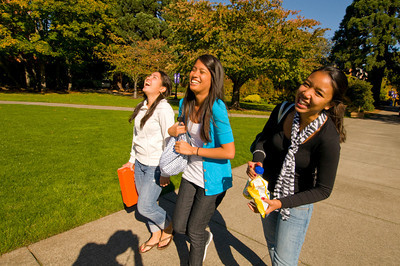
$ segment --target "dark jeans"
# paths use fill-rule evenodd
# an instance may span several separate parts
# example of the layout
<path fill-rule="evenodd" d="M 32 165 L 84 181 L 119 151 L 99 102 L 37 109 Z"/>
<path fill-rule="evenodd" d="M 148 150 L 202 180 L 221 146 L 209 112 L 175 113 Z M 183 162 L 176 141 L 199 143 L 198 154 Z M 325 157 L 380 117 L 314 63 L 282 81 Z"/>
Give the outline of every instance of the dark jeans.
<path fill-rule="evenodd" d="M 209 235 L 205 230 L 209 222 L 217 207 L 221 202 L 226 193 L 225 191 L 219 194 L 206 197 L 204 189 L 184 179 L 182 179 L 179 191 L 176 205 L 173 218 L 173 226 L 176 233 L 189 235 L 190 241 L 189 264 L 190 266 L 202 265 L 205 248 L 205 244 Z"/>

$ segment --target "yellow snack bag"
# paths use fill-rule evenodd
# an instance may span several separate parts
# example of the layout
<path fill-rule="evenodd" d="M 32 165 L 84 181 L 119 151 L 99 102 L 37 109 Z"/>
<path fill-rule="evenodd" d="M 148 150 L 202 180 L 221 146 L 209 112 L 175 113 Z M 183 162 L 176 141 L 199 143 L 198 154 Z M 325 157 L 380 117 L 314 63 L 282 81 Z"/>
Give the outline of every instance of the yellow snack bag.
<path fill-rule="evenodd" d="M 243 192 L 244 196 L 249 199 L 253 199 L 256 204 L 258 210 L 264 219 L 265 215 L 265 210 L 266 210 L 268 206 L 269 205 L 260 198 L 270 198 L 270 194 L 268 190 L 268 182 L 260 176 L 263 174 L 264 170 L 261 166 L 255 166 L 255 171 L 257 175 L 253 180 L 249 179 L 245 188 L 246 191 L 247 189 L 247 193 Z"/>

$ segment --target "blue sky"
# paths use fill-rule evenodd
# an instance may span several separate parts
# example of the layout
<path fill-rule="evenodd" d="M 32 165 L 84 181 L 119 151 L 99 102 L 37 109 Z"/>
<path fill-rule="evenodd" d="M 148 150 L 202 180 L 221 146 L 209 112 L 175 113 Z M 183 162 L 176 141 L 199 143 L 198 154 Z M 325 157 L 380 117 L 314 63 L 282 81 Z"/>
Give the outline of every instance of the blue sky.
<path fill-rule="evenodd" d="M 339 27 L 340 23 L 344 17 L 346 9 L 353 1 L 351 0 L 287 0 L 283 0 L 283 8 L 291 10 L 300 10 L 299 15 L 303 16 L 306 18 L 317 20 L 321 23 L 320 27 L 325 28 L 332 28 L 324 34 L 326 38 L 332 38 L 335 32 Z"/>
<path fill-rule="evenodd" d="M 300 11 L 299 15 L 309 19 L 313 19 L 318 21 L 321 23 L 320 28 L 330 28 L 331 30 L 325 32 L 325 37 L 330 39 L 334 36 L 334 32 L 338 29 L 341 22 L 345 14 L 346 8 L 354 1 L 350 0 L 283 0 L 283 5 L 284 9 L 291 10 L 295 10 Z M 226 3 L 230 0 L 210 0 L 210 2 L 221 2 Z"/>

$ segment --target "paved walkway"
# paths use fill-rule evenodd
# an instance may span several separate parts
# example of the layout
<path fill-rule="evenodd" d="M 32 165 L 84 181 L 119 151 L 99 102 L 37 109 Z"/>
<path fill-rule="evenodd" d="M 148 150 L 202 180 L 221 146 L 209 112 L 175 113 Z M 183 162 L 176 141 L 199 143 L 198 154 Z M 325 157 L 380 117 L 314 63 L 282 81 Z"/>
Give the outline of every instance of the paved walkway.
<path fill-rule="evenodd" d="M 93 109 L 112 110 L 127 111 L 131 111 L 131 112 L 135 109 L 132 107 L 121 107 L 111 106 L 89 105 L 78 104 L 56 103 L 36 102 L 14 101 L 0 101 L 0 104 L 8 104 L 29 105 L 49 106 L 62 107 L 78 108 Z M 269 116 L 263 115 L 257 115 L 237 114 L 229 113 L 229 116 L 236 117 L 252 117 L 265 118 Z M 178 109 L 173 112 L 178 113 Z"/>
<path fill-rule="evenodd" d="M 316 204 L 310 226 L 300 258 L 299 265 L 397 265 L 400 254 L 400 207 L 398 200 L 400 193 L 400 165 L 399 161 L 400 141 L 400 119 L 397 112 L 389 111 L 381 111 L 366 119 L 344 119 L 349 139 L 342 145 L 341 156 L 335 187 L 330 198 Z M 181 265 L 187 260 L 188 245 L 184 237 L 176 237 L 168 249 L 161 251 L 155 249 L 143 254 L 137 253 L 138 245 L 149 238 L 148 230 L 134 209 L 121 211 L 55 236 L 5 254 L 0 257 L 0 265 Z M 214 240 L 209 247 L 204 265 L 270 265 L 269 258 L 259 216 L 250 212 L 241 193 L 246 181 L 245 165 L 233 169 L 234 187 L 230 189 L 210 222 L 210 229 L 214 235 Z M 175 206 L 176 194 L 172 192 L 160 198 L 160 204 L 171 214 Z"/>

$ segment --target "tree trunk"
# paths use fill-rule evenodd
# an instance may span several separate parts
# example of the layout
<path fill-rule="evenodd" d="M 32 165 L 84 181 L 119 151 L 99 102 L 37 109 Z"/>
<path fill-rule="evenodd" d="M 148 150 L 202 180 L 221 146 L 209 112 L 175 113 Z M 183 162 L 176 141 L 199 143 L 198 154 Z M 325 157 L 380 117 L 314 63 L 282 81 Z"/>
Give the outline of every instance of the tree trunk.
<path fill-rule="evenodd" d="M 31 81 L 30 76 L 28 71 L 27 66 L 28 65 L 24 64 L 24 71 L 25 77 L 26 87 L 27 89 L 31 87 Z"/>
<path fill-rule="evenodd" d="M 120 91 L 121 91 L 125 90 L 123 88 L 122 80 L 123 82 L 122 78 L 122 74 L 121 72 L 118 76 L 117 81 L 117 86 Z"/>
<path fill-rule="evenodd" d="M 67 92 L 69 93 L 72 89 L 72 80 L 71 67 L 68 63 L 67 61 L 67 75 L 68 81 Z"/>
<path fill-rule="evenodd" d="M 244 82 L 242 82 L 235 80 L 237 81 L 233 81 L 233 88 L 231 104 L 231 109 L 240 109 L 240 89 Z"/>
<path fill-rule="evenodd" d="M 134 94 L 133 96 L 136 100 L 137 96 L 137 87 L 138 79 L 134 79 Z"/>
<path fill-rule="evenodd" d="M 41 93 L 45 93 L 46 91 L 46 86 L 47 88 L 46 81 L 45 64 L 42 60 L 39 60 L 39 64 L 40 64 L 39 68 L 40 82 L 40 89 Z"/>
<path fill-rule="evenodd" d="M 385 68 L 378 68 L 371 71 L 370 70 L 369 76 L 368 76 L 372 85 L 373 85 L 372 90 L 374 100 L 374 104 L 375 106 L 379 106 L 380 102 L 380 96 L 381 88 L 385 70 Z"/>
<path fill-rule="evenodd" d="M 32 80 L 31 82 L 32 88 L 36 91 L 38 88 L 38 83 L 39 79 L 37 78 L 39 78 L 36 70 L 35 63 L 36 65 L 36 60 L 33 61 L 33 66 L 31 68 L 33 80 L 33 86 L 32 84 Z"/>
<path fill-rule="evenodd" d="M 57 91 L 61 91 L 62 90 L 61 85 L 60 70 L 60 65 L 58 61 L 56 63 L 56 89 Z"/>
<path fill-rule="evenodd" d="M 121 91 L 125 90 L 123 88 L 122 82 L 120 81 L 121 80 L 117 81 L 117 86 L 120 91 Z"/>

